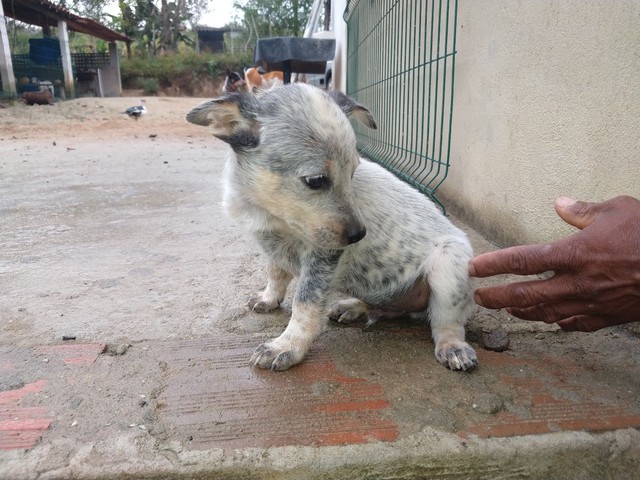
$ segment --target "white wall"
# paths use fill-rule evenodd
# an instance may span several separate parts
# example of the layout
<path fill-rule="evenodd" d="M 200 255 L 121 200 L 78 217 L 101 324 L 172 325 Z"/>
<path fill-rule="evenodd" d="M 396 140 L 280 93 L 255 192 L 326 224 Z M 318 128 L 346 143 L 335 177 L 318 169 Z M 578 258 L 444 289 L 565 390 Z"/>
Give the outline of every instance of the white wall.
<path fill-rule="evenodd" d="M 570 231 L 555 215 L 552 202 L 558 196 L 565 195 L 584 200 L 600 201 L 623 193 L 640 198 L 640 0 L 479 1 L 460 0 L 459 7 L 452 150 L 449 176 L 437 192 L 448 208 L 500 245 L 544 241 L 563 236 Z"/>
<path fill-rule="evenodd" d="M 346 0 L 332 0 L 332 21 L 334 34 L 336 42 L 336 51 L 333 64 L 332 78 L 333 88 L 344 92 L 346 89 L 346 65 L 347 47 L 346 24 L 344 21 L 343 16 L 346 6 Z"/>

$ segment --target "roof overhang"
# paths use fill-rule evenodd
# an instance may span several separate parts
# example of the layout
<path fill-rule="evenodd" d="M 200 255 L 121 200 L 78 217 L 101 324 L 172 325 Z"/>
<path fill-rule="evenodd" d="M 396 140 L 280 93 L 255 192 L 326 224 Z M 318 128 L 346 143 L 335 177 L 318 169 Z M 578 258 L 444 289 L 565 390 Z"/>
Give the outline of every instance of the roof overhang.
<path fill-rule="evenodd" d="M 85 34 L 111 42 L 118 41 L 131 42 L 130 38 L 107 27 L 92 19 L 81 17 L 72 13 L 68 10 L 47 0 L 2 0 L 2 4 L 5 16 L 10 17 L 25 23 L 42 27 L 57 27 L 60 20 L 66 21 L 68 29 Z"/>

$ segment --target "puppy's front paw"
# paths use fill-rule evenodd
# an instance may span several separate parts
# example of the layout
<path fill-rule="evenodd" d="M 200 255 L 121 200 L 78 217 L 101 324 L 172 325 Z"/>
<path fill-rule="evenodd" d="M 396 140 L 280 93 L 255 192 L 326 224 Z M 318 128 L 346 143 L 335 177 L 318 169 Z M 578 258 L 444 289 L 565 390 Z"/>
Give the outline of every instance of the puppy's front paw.
<path fill-rule="evenodd" d="M 247 306 L 257 313 L 268 313 L 278 308 L 280 303 L 277 299 L 273 299 L 265 298 L 261 293 L 255 297 L 251 298 L 247 304 Z"/>
<path fill-rule="evenodd" d="M 466 371 L 474 369 L 478 364 L 477 356 L 475 351 L 467 342 L 461 341 L 452 341 L 448 342 L 444 342 L 436 347 L 436 357 L 439 362 L 451 370 L 459 370 Z"/>
<path fill-rule="evenodd" d="M 261 368 L 281 371 L 285 370 L 302 361 L 305 353 L 296 351 L 296 349 L 286 345 L 280 345 L 275 341 L 271 341 L 259 345 L 254 352 L 251 358 L 250 363 Z"/>

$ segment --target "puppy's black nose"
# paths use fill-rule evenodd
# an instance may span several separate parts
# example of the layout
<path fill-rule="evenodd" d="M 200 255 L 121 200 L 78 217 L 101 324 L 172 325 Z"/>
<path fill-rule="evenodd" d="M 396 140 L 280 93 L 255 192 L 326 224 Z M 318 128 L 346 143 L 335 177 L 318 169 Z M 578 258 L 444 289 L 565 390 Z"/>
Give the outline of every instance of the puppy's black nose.
<path fill-rule="evenodd" d="M 366 234 L 366 228 L 363 226 L 358 226 L 357 228 L 353 228 L 347 231 L 347 239 L 349 244 L 353 244 L 356 243 L 364 238 Z"/>

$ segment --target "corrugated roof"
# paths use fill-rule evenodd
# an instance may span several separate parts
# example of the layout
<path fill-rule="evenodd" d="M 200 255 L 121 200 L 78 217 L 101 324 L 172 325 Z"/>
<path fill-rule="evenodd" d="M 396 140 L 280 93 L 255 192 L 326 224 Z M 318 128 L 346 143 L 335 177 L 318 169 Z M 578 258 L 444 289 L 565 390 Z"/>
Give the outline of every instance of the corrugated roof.
<path fill-rule="evenodd" d="M 130 38 L 105 26 L 94 20 L 76 15 L 60 5 L 57 5 L 47 0 L 2 0 L 2 4 L 5 16 L 33 25 L 44 27 L 57 27 L 59 20 L 64 20 L 67 24 L 68 29 L 86 34 L 111 42 L 116 41 L 131 42 Z"/>

